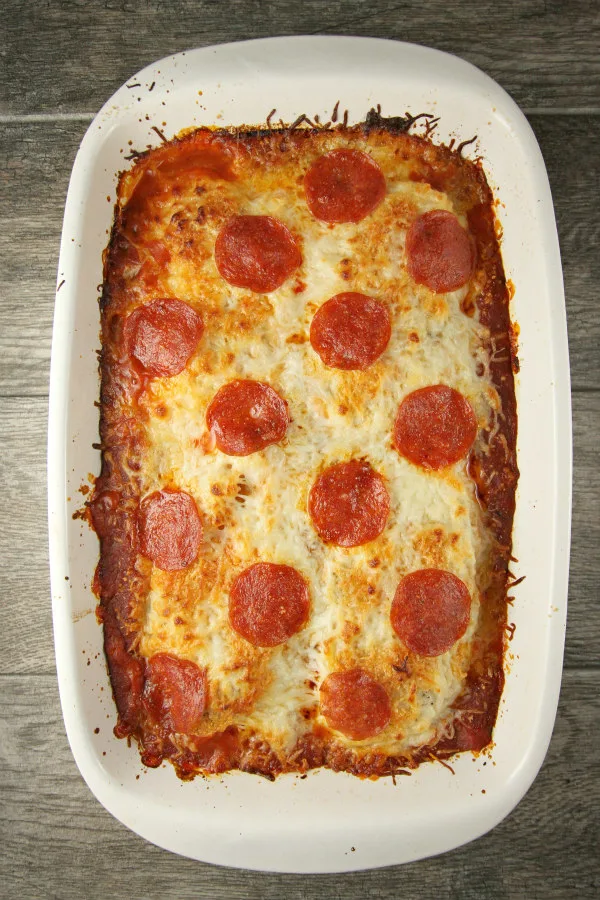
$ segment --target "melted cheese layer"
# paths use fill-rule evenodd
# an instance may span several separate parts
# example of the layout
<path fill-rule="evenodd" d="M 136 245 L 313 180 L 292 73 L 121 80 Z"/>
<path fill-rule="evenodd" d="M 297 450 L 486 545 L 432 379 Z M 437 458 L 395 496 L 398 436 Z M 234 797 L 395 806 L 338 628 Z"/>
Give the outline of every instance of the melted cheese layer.
<path fill-rule="evenodd" d="M 405 268 L 405 234 L 413 219 L 432 208 L 452 210 L 466 227 L 463 212 L 442 192 L 410 178 L 410 160 L 399 158 L 390 136 L 342 138 L 333 132 L 274 159 L 271 152 L 236 155 L 234 181 L 195 176 L 149 201 L 144 230 L 135 247 L 152 270 L 158 247 L 169 252 L 151 280 L 144 281 L 134 269 L 124 288 L 124 312 L 157 297 L 179 297 L 203 315 L 206 330 L 197 351 L 181 375 L 151 381 L 138 403 L 147 414 L 140 472 L 136 472 L 143 495 L 167 486 L 185 490 L 195 498 L 205 526 L 205 540 L 197 562 L 183 572 L 152 570 L 138 650 L 146 656 L 165 651 L 194 661 L 208 670 L 211 703 L 201 732 L 206 735 L 232 724 L 267 741 L 283 755 L 315 724 L 327 728 L 318 706 L 318 687 L 329 672 L 361 665 L 387 689 L 393 710 L 389 725 L 374 738 L 356 743 L 336 733 L 339 743 L 363 753 L 374 749 L 395 756 L 430 742 L 443 731 L 468 671 L 491 548 L 473 486 L 464 461 L 436 474 L 415 467 L 393 449 L 390 436 L 399 402 L 412 390 L 439 382 L 458 389 L 473 406 L 481 429 L 491 429 L 499 400 L 488 376 L 488 331 L 460 308 L 475 284 L 442 296 L 412 282 Z M 367 545 L 349 549 L 326 545 L 317 536 L 307 511 L 308 493 L 317 475 L 329 464 L 364 457 L 384 477 L 392 506 L 385 532 Z M 468 632 L 451 650 L 436 659 L 411 655 L 392 631 L 388 615 L 396 587 L 404 573 L 433 566 L 450 570 L 465 582 L 473 599 Z M 228 621 L 228 594 L 234 578 L 245 568 L 258 560 L 295 566 L 311 587 L 311 616 L 305 628 L 279 648 L 255 648 L 234 632 Z M 214 265 L 214 243 L 220 228 L 231 214 L 276 215 L 302 240 L 303 264 L 277 291 L 263 296 L 226 284 Z M 361 223 L 332 226 L 314 219 L 305 205 L 301 177 L 318 154 L 349 143 L 372 154 L 384 172 L 389 190 L 381 205 Z M 392 321 L 391 341 L 381 358 L 365 371 L 345 372 L 325 367 L 307 339 L 314 312 L 334 294 L 350 290 L 364 292 L 388 304 Z M 284 441 L 242 459 L 217 451 L 205 425 L 205 411 L 219 388 L 237 377 L 269 382 L 289 404 L 291 422 Z M 123 198 L 135 192 L 133 175 Z"/>

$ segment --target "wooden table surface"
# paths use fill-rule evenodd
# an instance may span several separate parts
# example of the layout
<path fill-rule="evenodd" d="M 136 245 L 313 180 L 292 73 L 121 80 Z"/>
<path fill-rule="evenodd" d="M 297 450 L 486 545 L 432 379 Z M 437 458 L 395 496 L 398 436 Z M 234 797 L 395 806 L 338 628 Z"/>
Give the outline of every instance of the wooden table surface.
<path fill-rule="evenodd" d="M 0 631 L 1 751 L 0 782 L 0 897 L 37 898 L 364 898 L 580 898 L 600 895 L 599 852 L 600 584 L 600 479 L 598 463 L 600 436 L 600 5 L 589 0 L 476 0 L 402 0 L 277 2 L 197 0 L 30 2 L 4 0 L 1 11 L 0 74 L 0 217 L 1 314 L 0 341 L 0 476 L 1 480 L 0 557 L 2 624 Z M 61 221 L 69 174 L 77 148 L 93 115 L 122 82 L 151 61 L 187 48 L 268 35 L 322 33 L 374 36 L 407 40 L 452 52 L 478 65 L 509 91 L 527 115 L 542 147 L 552 186 L 564 267 L 572 374 L 575 457 L 573 526 L 568 626 L 562 691 L 556 726 L 547 759 L 531 790 L 512 814 L 492 832 L 464 848 L 430 860 L 382 870 L 331 876 L 281 876 L 220 868 L 183 859 L 156 848 L 124 828 L 100 806 L 81 779 L 68 747 L 59 705 L 52 643 L 46 518 L 46 421 L 51 327 Z"/>

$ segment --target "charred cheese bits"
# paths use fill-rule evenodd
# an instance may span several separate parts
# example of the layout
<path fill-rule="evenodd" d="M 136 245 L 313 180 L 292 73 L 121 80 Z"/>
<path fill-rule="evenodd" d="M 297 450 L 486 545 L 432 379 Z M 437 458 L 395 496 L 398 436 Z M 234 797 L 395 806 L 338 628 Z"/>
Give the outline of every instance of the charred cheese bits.
<path fill-rule="evenodd" d="M 324 766 L 361 775 L 383 775 L 490 744 L 502 686 L 507 577 L 516 484 L 516 417 L 507 290 L 494 226 L 493 201 L 481 165 L 406 131 L 410 124 L 369 115 L 368 124 L 348 128 L 193 131 L 141 156 L 120 179 L 114 225 L 105 257 L 102 301 L 101 468 L 89 511 L 102 548 L 96 578 L 107 660 L 118 713 L 117 736 L 134 736 L 148 767 L 171 759 L 181 778 L 236 769 L 272 776 Z"/>

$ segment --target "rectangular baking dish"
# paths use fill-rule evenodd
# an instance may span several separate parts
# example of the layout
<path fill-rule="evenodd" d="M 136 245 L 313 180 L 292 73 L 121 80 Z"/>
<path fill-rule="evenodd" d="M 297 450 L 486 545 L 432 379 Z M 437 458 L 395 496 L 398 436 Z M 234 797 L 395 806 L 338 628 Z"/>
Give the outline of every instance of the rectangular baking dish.
<path fill-rule="evenodd" d="M 562 273 L 551 195 L 542 156 L 528 122 L 508 95 L 493 81 L 466 62 L 434 50 L 398 42 L 346 37 L 291 37 L 223 45 L 182 53 L 160 61 L 132 77 L 107 103 L 88 128 L 75 161 L 64 215 L 52 347 L 48 459 L 50 556 L 56 660 L 66 730 L 77 765 L 93 793 L 114 816 L 143 837 L 173 852 L 212 863 L 282 872 L 339 872 L 407 862 L 452 849 L 485 833 L 505 817 L 525 794 L 542 764 L 551 735 L 559 694 L 566 613 L 571 503 L 571 426 L 569 369 Z M 520 478 L 514 536 L 515 573 L 524 576 L 508 619 L 516 626 L 507 659 L 507 679 L 490 756 L 463 754 L 451 762 L 454 773 L 440 764 L 423 765 L 409 777 L 371 781 L 328 771 L 314 771 L 305 779 L 284 775 L 273 783 L 241 772 L 181 784 L 169 765 L 145 772 L 135 751 L 112 735 L 115 713 L 90 586 L 99 551 L 96 536 L 73 513 L 82 506 L 87 487 L 99 469 L 97 397 L 99 386 L 96 351 L 99 345 L 98 287 L 102 280 L 102 255 L 111 225 L 118 172 L 130 165 L 125 157 L 193 125 L 263 124 L 272 109 L 287 123 L 303 112 L 327 122 L 337 101 L 353 123 L 363 119 L 369 108 L 380 103 L 383 115 L 428 112 L 440 117 L 435 140 L 459 142 L 477 136 L 467 153 L 480 156 L 497 199 L 506 274 L 516 289 L 511 314 L 519 326 L 521 371 L 517 379 Z"/>

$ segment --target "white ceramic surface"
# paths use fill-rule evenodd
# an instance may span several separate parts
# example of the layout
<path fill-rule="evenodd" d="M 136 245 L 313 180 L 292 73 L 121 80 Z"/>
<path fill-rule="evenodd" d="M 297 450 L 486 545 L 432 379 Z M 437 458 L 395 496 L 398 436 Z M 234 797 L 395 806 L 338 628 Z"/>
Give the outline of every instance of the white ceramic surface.
<path fill-rule="evenodd" d="M 482 835 L 508 814 L 527 791 L 542 763 L 552 731 L 560 684 L 566 610 L 571 498 L 571 427 L 568 353 L 561 267 L 552 202 L 544 163 L 532 131 L 516 105 L 496 83 L 466 62 L 427 48 L 390 41 L 339 37 L 292 37 L 210 47 L 165 58 L 132 77 L 106 104 L 88 129 L 74 164 L 64 216 L 52 350 L 48 465 L 51 578 L 57 667 L 66 729 L 79 770 L 98 799 L 114 816 L 148 840 L 177 853 L 215 863 L 273 871 L 334 872 L 400 863 L 443 852 Z M 516 287 L 512 313 L 520 326 L 521 373 L 518 379 L 520 484 L 514 537 L 517 574 L 526 574 L 509 614 L 516 627 L 491 761 L 462 754 L 453 764 L 455 775 L 439 764 L 424 765 L 410 777 L 366 781 L 321 770 L 303 780 L 287 775 L 274 782 L 239 773 L 181 784 L 168 764 L 153 772 L 142 769 L 137 751 L 112 736 L 115 714 L 90 585 L 99 550 L 95 536 L 71 514 L 83 503 L 79 486 L 99 471 L 97 408 L 99 323 L 97 288 L 102 279 L 101 260 L 112 218 L 117 172 L 128 165 L 123 154 L 160 142 L 153 125 L 170 137 L 185 127 L 204 124 L 261 124 L 273 107 L 287 123 L 303 112 L 327 120 L 336 102 L 359 122 L 371 106 L 381 103 L 383 115 L 428 111 L 440 116 L 436 140 L 479 138 L 467 153 L 480 155 L 500 203 L 498 213 L 503 229 L 502 249 L 507 275 Z"/>

